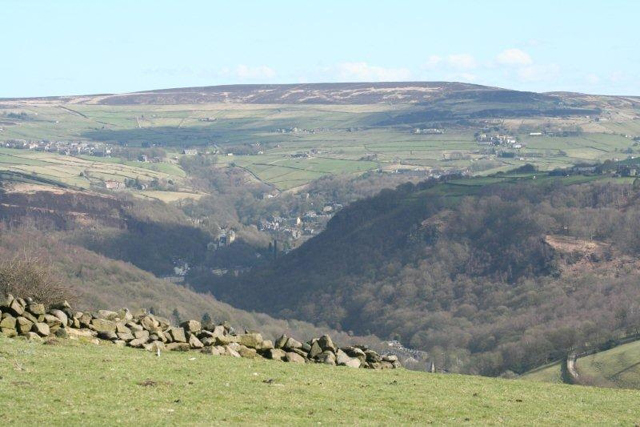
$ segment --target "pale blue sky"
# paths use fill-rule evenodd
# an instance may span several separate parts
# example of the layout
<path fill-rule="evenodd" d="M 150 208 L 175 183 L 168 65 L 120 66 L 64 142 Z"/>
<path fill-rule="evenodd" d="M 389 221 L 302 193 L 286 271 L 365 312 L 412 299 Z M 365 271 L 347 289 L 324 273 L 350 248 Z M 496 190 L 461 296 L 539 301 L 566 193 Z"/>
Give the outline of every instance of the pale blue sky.
<path fill-rule="evenodd" d="M 284 83 L 346 81 L 444 80 L 461 81 L 534 91 L 564 90 L 606 94 L 640 95 L 640 0 L 583 1 L 401 1 L 332 1 L 270 1 L 56 0 L 0 0 L 0 97 L 10 97 L 122 92 L 163 88 L 242 83 Z"/>

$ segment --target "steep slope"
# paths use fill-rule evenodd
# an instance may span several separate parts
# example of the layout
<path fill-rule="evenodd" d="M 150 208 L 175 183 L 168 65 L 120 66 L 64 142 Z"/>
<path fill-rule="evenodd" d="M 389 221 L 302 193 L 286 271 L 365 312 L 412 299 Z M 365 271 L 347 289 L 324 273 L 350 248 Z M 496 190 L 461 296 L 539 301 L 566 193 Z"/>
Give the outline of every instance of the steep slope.
<path fill-rule="evenodd" d="M 564 354 L 571 347 L 587 341 L 599 341 L 640 321 L 633 308 L 640 300 L 640 275 L 636 274 L 638 198 L 628 185 L 602 184 L 572 184 L 599 178 L 574 176 L 561 179 L 546 175 L 517 173 L 490 178 L 453 180 L 445 182 L 428 181 L 417 186 L 405 185 L 346 208 L 334 217 L 326 231 L 268 268 L 259 269 L 237 281 L 212 283 L 209 287 L 215 295 L 241 307 L 260 310 L 283 316 L 328 323 L 333 327 L 400 338 L 404 344 L 430 352 L 439 365 L 447 369 L 496 375 L 508 369 L 521 373 Z M 586 240 L 597 240 L 596 249 L 582 243 Z"/>
<path fill-rule="evenodd" d="M 284 333 L 304 339 L 326 332 L 330 333 L 342 342 L 366 342 L 379 348 L 380 341 L 374 337 L 351 337 L 326 328 L 319 328 L 305 322 L 280 320 L 261 313 L 243 311 L 221 302 L 211 296 L 197 293 L 187 288 L 159 278 L 130 264 L 105 257 L 82 247 L 62 242 L 64 235 L 58 232 L 43 233 L 32 229 L 19 229 L 14 231 L 5 231 L 0 242 L 0 260 L 8 260 L 25 253 L 30 258 L 48 264 L 64 284 L 72 288 L 77 295 L 77 301 L 73 303 L 81 310 L 111 309 L 115 307 L 127 307 L 132 310 L 141 309 L 151 310 L 159 315 L 175 321 L 176 313 L 183 319 L 190 318 L 199 319 L 206 313 L 217 322 L 228 321 L 237 328 L 260 329 L 268 338 L 275 338 Z"/>
<path fill-rule="evenodd" d="M 580 358 L 577 361 L 576 366 L 582 383 L 586 385 L 601 386 L 619 388 L 632 388 L 636 389 L 640 388 L 640 341 L 636 341 L 618 346 L 611 349 Z"/>

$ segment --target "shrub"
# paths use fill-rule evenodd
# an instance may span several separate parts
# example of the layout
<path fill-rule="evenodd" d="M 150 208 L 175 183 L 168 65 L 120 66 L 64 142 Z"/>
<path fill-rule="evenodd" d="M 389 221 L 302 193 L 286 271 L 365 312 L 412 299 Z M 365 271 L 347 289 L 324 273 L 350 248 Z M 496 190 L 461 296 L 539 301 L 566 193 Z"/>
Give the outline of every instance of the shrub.
<path fill-rule="evenodd" d="M 71 303 L 75 302 L 75 295 L 70 287 L 63 285 L 60 280 L 56 278 L 47 265 L 37 259 L 26 256 L 23 256 L 0 262 L 0 295 L 12 294 L 17 297 L 26 298 L 32 298 L 36 301 L 44 304 L 48 306 L 66 301 Z"/>

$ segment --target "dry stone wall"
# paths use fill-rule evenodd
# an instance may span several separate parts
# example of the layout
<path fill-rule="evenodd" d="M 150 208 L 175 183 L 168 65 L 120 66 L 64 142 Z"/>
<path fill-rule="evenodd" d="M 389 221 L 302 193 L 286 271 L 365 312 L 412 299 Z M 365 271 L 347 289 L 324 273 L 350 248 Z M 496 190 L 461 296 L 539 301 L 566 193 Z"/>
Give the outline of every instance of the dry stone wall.
<path fill-rule="evenodd" d="M 9 295 L 0 301 L 0 332 L 7 337 L 23 336 L 32 340 L 45 340 L 51 337 L 77 339 L 81 337 L 98 343 L 102 340 L 111 342 L 116 346 L 138 348 L 159 353 L 163 351 L 200 351 L 207 354 L 249 358 L 259 357 L 292 363 L 318 363 L 356 368 L 383 369 L 400 367 L 397 355 L 381 355 L 365 346 L 338 347 L 327 334 L 304 343 L 284 334 L 274 342 L 264 339 L 260 333 L 252 331 L 238 333 L 226 323 L 205 325 L 195 320 L 186 321 L 176 327 L 166 319 L 141 311 L 134 314 L 127 309 L 117 311 L 99 310 L 93 313 L 73 311 L 67 302 L 47 308 L 43 304 Z"/>

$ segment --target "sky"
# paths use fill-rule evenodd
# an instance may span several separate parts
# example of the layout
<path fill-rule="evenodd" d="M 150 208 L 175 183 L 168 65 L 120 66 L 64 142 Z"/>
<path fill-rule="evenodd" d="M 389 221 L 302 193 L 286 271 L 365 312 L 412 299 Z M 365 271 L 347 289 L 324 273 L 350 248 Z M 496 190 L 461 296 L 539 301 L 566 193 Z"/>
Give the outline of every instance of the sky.
<path fill-rule="evenodd" d="M 373 81 L 458 81 L 530 91 L 572 91 L 597 94 L 640 95 L 640 0 L 471 1 L 347 0 L 304 1 L 272 0 L 196 1 L 132 0 L 0 0 L 0 97 L 20 97 L 127 92 L 178 87 L 257 83 L 293 83 Z"/>

